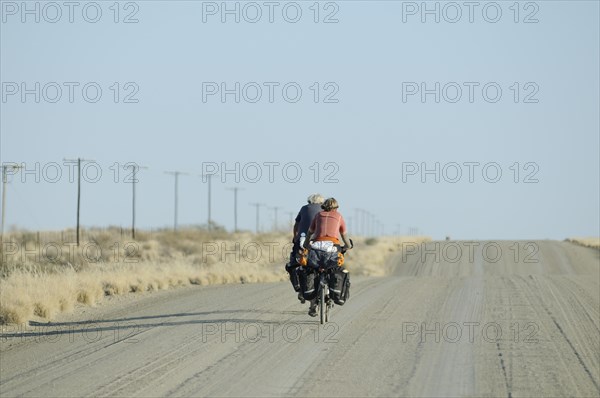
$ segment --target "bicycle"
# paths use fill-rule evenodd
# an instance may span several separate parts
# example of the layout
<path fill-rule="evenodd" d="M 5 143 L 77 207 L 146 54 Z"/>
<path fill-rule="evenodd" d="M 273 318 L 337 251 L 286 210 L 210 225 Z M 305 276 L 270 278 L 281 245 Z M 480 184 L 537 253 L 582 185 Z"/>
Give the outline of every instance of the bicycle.
<path fill-rule="evenodd" d="M 330 321 L 331 317 L 330 313 L 334 305 L 333 300 L 329 297 L 330 281 L 331 274 L 334 272 L 335 268 L 331 267 L 327 268 L 320 266 L 318 270 L 319 277 L 319 281 L 317 294 L 320 319 L 320 325 Z M 341 248 L 341 253 L 343 254 L 348 250 L 345 246 Z M 353 247 L 353 242 L 350 240 L 351 247 Z"/>

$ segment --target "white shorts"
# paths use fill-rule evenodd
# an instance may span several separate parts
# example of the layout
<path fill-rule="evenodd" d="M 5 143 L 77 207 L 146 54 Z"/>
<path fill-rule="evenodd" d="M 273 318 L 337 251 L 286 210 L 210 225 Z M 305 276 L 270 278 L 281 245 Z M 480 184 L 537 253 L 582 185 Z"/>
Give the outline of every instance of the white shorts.
<path fill-rule="evenodd" d="M 323 240 L 325 241 L 315 241 L 311 242 L 311 248 L 313 249 L 320 250 L 328 252 L 336 252 L 339 250 L 338 249 L 332 241 L 327 241 Z"/>

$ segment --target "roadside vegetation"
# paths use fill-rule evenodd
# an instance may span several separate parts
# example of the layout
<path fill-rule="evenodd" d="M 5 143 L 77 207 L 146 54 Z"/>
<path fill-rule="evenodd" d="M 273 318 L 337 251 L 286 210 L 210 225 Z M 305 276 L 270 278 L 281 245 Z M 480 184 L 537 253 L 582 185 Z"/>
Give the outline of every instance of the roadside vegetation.
<path fill-rule="evenodd" d="M 593 248 L 600 249 L 600 238 L 596 237 L 597 238 L 589 237 L 577 237 L 573 238 L 569 238 L 565 240 L 585 247 L 589 247 Z"/>
<path fill-rule="evenodd" d="M 95 305 L 108 296 L 161 290 L 188 285 L 204 285 L 287 281 L 288 277 L 284 269 L 291 247 L 289 234 L 275 233 L 255 234 L 247 232 L 230 233 L 218 228 L 208 231 L 204 229 L 183 229 L 176 232 L 168 230 L 149 232 L 139 231 L 135 240 L 129 239 L 119 227 L 100 230 L 86 230 L 79 246 L 74 243 L 61 241 L 67 236 L 72 236 L 72 231 L 57 233 L 17 232 L 5 235 L 0 268 L 0 324 L 23 323 L 35 317 L 51 319 L 58 313 L 71 311 L 76 305 Z M 366 239 L 355 237 L 355 249 L 347 254 L 346 266 L 355 275 L 382 276 L 386 274 L 386 259 L 400 250 L 402 241 L 422 241 L 422 238 L 379 237 Z"/>

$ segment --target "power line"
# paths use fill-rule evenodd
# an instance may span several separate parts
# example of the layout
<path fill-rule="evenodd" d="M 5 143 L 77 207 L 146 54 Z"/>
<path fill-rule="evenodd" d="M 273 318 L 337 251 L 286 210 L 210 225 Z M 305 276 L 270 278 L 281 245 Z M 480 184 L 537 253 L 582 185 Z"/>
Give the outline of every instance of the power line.
<path fill-rule="evenodd" d="M 69 162 L 77 162 L 78 175 L 77 196 L 77 204 L 76 227 L 76 241 L 78 247 L 80 244 L 80 213 L 81 191 L 81 161 L 88 162 L 94 162 L 93 160 L 78 158 L 76 159 L 63 159 L 64 161 Z"/>
<path fill-rule="evenodd" d="M 2 245 L 5 227 L 5 216 L 6 194 L 7 174 L 9 171 L 13 173 L 23 167 L 15 164 L 6 164 L 0 166 L 2 170 L 2 201 L 1 218 L 2 216 L 0 235 L 0 250 L 2 250 Z"/>
<path fill-rule="evenodd" d="M 370 236 L 370 228 L 371 226 L 370 219 L 372 215 L 366 210 L 361 208 L 356 208 L 357 225 L 359 231 L 360 229 L 360 235 L 365 236 L 365 237 Z"/>
<path fill-rule="evenodd" d="M 205 180 L 205 178 L 208 178 L 208 208 L 207 225 L 208 231 L 211 231 L 212 227 L 211 210 L 211 181 L 213 176 L 218 176 L 218 174 L 200 174 L 202 175 L 198 175 L 203 178 L 203 183 Z"/>
<path fill-rule="evenodd" d="M 237 187 L 233 187 L 231 188 L 227 188 L 227 190 L 230 190 L 234 192 L 234 232 L 238 232 L 237 215 L 237 198 L 238 192 L 239 190 L 243 190 L 243 188 Z"/>
<path fill-rule="evenodd" d="M 260 215 L 259 208 L 262 206 L 267 206 L 263 203 L 259 203 L 255 202 L 256 203 L 251 203 L 249 204 L 256 207 L 256 234 L 260 233 L 259 232 L 259 224 L 260 226 L 259 219 Z"/>
<path fill-rule="evenodd" d="M 356 234 L 358 235 L 362 235 L 362 232 L 360 226 L 360 214 L 362 210 L 363 209 L 357 208 L 354 209 L 355 213 L 355 224 L 357 225 L 353 226 L 353 230 L 354 229 Z"/>
<path fill-rule="evenodd" d="M 178 215 L 178 183 L 179 175 L 187 175 L 190 173 L 187 173 L 179 171 L 165 171 L 166 174 L 174 175 L 175 179 L 174 190 L 174 231 L 177 231 Z"/>
<path fill-rule="evenodd" d="M 276 231 L 278 230 L 278 219 L 277 214 L 278 216 L 278 210 L 282 208 L 278 206 L 272 206 L 274 207 L 269 207 L 270 210 L 274 210 L 274 217 L 273 230 Z"/>
<path fill-rule="evenodd" d="M 126 166 L 132 169 L 132 228 L 131 226 L 132 239 L 135 239 L 135 231 L 136 209 L 136 186 L 137 180 L 136 176 L 139 169 L 149 169 L 145 166 L 140 166 L 134 163 L 126 165 Z"/>
<path fill-rule="evenodd" d="M 402 233 L 402 228 L 401 230 L 402 224 L 396 224 L 395 227 L 396 225 L 396 230 L 395 234 L 397 235 L 401 235 Z"/>
<path fill-rule="evenodd" d="M 288 214 L 290 218 L 289 224 L 291 225 L 289 226 L 293 226 L 294 224 L 294 214 L 296 214 L 292 211 L 289 211 L 285 213 Z"/>
<path fill-rule="evenodd" d="M 373 229 L 374 223 L 373 214 L 367 211 L 366 210 L 367 218 L 367 235 L 370 237 L 374 236 L 373 235 Z"/>

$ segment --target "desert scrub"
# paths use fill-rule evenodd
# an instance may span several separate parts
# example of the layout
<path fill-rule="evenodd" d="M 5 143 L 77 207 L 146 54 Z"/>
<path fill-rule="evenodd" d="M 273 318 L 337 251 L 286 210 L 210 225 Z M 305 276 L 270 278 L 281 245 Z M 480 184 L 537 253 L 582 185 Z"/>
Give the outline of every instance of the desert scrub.
<path fill-rule="evenodd" d="M 107 296 L 121 294 L 152 291 L 193 284 L 200 285 L 230 283 L 272 282 L 287 279 L 281 256 L 253 256 L 250 262 L 243 256 L 212 252 L 207 256 L 203 248 L 227 249 L 257 243 L 256 237 L 250 234 L 228 234 L 222 230 L 206 231 L 195 229 L 174 232 L 165 230 L 141 234 L 141 240 L 132 241 L 119 227 L 104 230 L 86 230 L 78 248 L 74 243 L 59 241 L 66 233 L 20 233 L 5 237 L 9 250 L 4 251 L 0 268 L 0 323 L 23 323 L 35 316 L 50 319 L 57 313 L 71 310 L 77 303 L 93 306 Z M 284 244 L 281 237 L 271 236 L 267 239 L 280 246 Z"/>
<path fill-rule="evenodd" d="M 0 323 L 23 323 L 34 317 L 50 319 L 58 313 L 71 310 L 77 305 L 94 306 L 106 296 L 148 292 L 188 285 L 204 285 L 234 283 L 274 282 L 287 280 L 288 276 L 284 269 L 292 246 L 289 233 L 253 234 L 249 232 L 227 233 L 221 230 L 182 229 L 176 232 L 167 230 L 138 232 L 139 239 L 134 241 L 118 227 L 105 230 L 85 230 L 79 249 L 72 243 L 65 243 L 66 250 L 59 255 L 49 250 L 54 247 L 43 234 L 31 233 L 17 236 L 19 242 L 26 241 L 40 253 L 39 257 L 21 256 L 19 250 L 4 256 L 0 269 Z M 402 239 L 381 237 L 377 239 L 354 238 L 355 249 L 347 253 L 346 266 L 353 275 L 383 276 L 389 272 L 386 262 L 390 256 L 400 250 Z M 411 237 L 410 241 L 423 241 Z"/>
<path fill-rule="evenodd" d="M 375 238 L 368 238 L 365 240 L 365 244 L 368 246 L 374 245 L 377 244 L 377 239 Z"/>
<path fill-rule="evenodd" d="M 600 249 L 600 238 L 596 237 L 577 237 L 573 238 L 569 238 L 565 240 L 585 247 L 589 247 L 593 248 Z"/>

